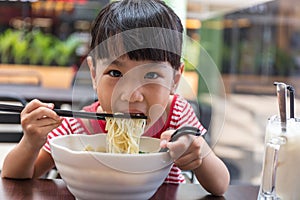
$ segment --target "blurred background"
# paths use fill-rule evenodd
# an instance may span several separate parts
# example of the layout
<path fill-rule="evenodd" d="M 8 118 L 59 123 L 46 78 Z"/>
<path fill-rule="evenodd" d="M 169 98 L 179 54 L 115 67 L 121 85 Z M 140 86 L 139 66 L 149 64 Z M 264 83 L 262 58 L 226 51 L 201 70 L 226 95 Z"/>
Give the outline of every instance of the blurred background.
<path fill-rule="evenodd" d="M 186 65 L 182 84 L 177 91 L 191 101 L 201 121 L 208 130 L 207 138 L 216 154 L 225 162 L 231 172 L 231 184 L 247 183 L 259 184 L 260 180 L 263 155 L 264 130 L 268 117 L 278 113 L 278 106 L 274 81 L 284 82 L 295 87 L 295 116 L 300 113 L 298 107 L 299 103 L 300 77 L 300 0 L 250 0 L 246 2 L 237 0 L 169 0 L 164 1 L 173 8 L 181 18 L 184 24 L 186 34 L 183 60 Z M 80 109 L 85 103 L 94 98 L 88 71 L 84 60 L 87 53 L 90 39 L 89 31 L 92 22 L 99 11 L 110 0 L 13 0 L 0 0 L 0 101 L 24 104 L 32 99 L 37 98 L 46 102 L 54 102 L 56 107 L 67 109 Z M 0 112 L 0 136 L 1 166 L 5 155 L 19 140 L 22 134 L 17 115 L 10 115 Z"/>

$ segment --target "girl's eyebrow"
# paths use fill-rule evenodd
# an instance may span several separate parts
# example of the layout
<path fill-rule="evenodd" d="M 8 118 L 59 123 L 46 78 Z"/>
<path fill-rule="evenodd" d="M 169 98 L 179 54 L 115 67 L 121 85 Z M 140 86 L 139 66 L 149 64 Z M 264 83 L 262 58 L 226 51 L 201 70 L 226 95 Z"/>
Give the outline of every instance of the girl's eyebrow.
<path fill-rule="evenodd" d="M 121 66 L 120 67 L 124 66 L 124 63 L 118 60 L 113 60 L 115 61 L 111 62 L 111 65 Z"/>
<path fill-rule="evenodd" d="M 160 67 L 167 68 L 167 65 L 166 64 L 161 62 L 162 61 L 153 61 L 150 63 L 142 64 L 141 66 L 147 67 L 149 66 L 156 67 Z M 121 67 L 126 66 L 126 64 L 120 60 L 117 59 L 113 61 L 109 64 L 112 65 L 113 65 Z"/>
<path fill-rule="evenodd" d="M 122 61 L 116 60 L 115 60 L 111 62 L 110 60 L 104 60 L 106 59 L 102 60 L 102 65 L 107 66 L 111 65 L 120 66 L 124 66 L 124 63 Z"/>
<path fill-rule="evenodd" d="M 142 65 L 145 67 L 149 67 L 147 66 L 155 67 L 165 68 L 169 67 L 165 64 L 160 62 L 152 62 L 154 63 L 148 63 Z"/>

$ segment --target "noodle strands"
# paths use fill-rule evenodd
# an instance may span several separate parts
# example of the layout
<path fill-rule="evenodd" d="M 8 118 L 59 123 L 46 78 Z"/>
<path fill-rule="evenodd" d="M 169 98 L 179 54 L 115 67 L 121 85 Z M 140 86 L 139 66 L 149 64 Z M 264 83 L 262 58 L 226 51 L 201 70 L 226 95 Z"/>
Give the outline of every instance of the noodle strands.
<path fill-rule="evenodd" d="M 107 140 L 107 144 L 106 151 L 109 153 L 117 153 L 134 154 L 138 154 L 139 152 L 139 148 L 140 138 L 144 131 L 145 126 L 146 124 L 146 120 L 144 119 L 135 119 L 115 118 L 107 117 L 106 120 L 106 130 L 108 131 L 106 139 Z"/>

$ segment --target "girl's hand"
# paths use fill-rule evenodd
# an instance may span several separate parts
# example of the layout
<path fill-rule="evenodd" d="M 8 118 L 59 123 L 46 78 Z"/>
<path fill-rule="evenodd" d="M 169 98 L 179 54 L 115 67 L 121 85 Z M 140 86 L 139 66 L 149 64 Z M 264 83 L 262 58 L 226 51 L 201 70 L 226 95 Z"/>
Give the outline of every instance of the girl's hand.
<path fill-rule="evenodd" d="M 176 141 L 172 142 L 167 142 L 170 140 L 171 136 L 174 132 L 174 130 L 169 130 L 162 133 L 161 138 L 161 143 L 160 143 L 162 148 L 166 147 L 170 149 L 169 150 L 171 156 L 174 160 L 174 162 L 180 169 L 185 170 L 192 170 L 197 168 L 201 165 L 202 161 L 201 153 L 202 151 L 201 147 L 204 142 L 205 142 L 203 138 L 204 137 L 198 136 L 199 137 L 192 135 L 184 135 L 178 138 Z"/>
<path fill-rule="evenodd" d="M 23 129 L 24 135 L 24 139 L 34 148 L 39 149 L 43 146 L 47 139 L 47 134 L 55 128 L 57 128 L 61 123 L 63 119 L 59 116 L 53 111 L 54 106 L 53 104 L 43 103 L 36 99 L 28 103 L 21 113 L 21 124 Z"/>

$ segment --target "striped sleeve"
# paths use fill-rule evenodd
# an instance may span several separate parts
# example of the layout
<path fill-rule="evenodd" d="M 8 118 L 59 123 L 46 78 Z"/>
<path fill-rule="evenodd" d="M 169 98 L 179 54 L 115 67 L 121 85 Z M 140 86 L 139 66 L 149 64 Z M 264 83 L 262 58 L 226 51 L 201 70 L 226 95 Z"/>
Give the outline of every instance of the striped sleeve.
<path fill-rule="evenodd" d="M 51 153 L 51 150 L 49 140 L 56 137 L 64 135 L 75 134 L 85 134 L 85 133 L 84 129 L 79 121 L 74 118 L 64 118 L 64 119 L 61 125 L 55 129 L 52 130 L 47 136 L 47 140 L 44 146 L 42 147 L 49 153 Z"/>
<path fill-rule="evenodd" d="M 192 107 L 186 100 L 179 96 L 178 95 L 177 101 L 176 101 L 173 109 L 173 113 L 171 117 L 170 126 L 170 128 L 176 129 L 182 126 L 187 125 L 193 126 L 199 128 L 201 135 L 205 134 L 206 132 L 206 130 L 202 125 L 198 119 Z"/>

